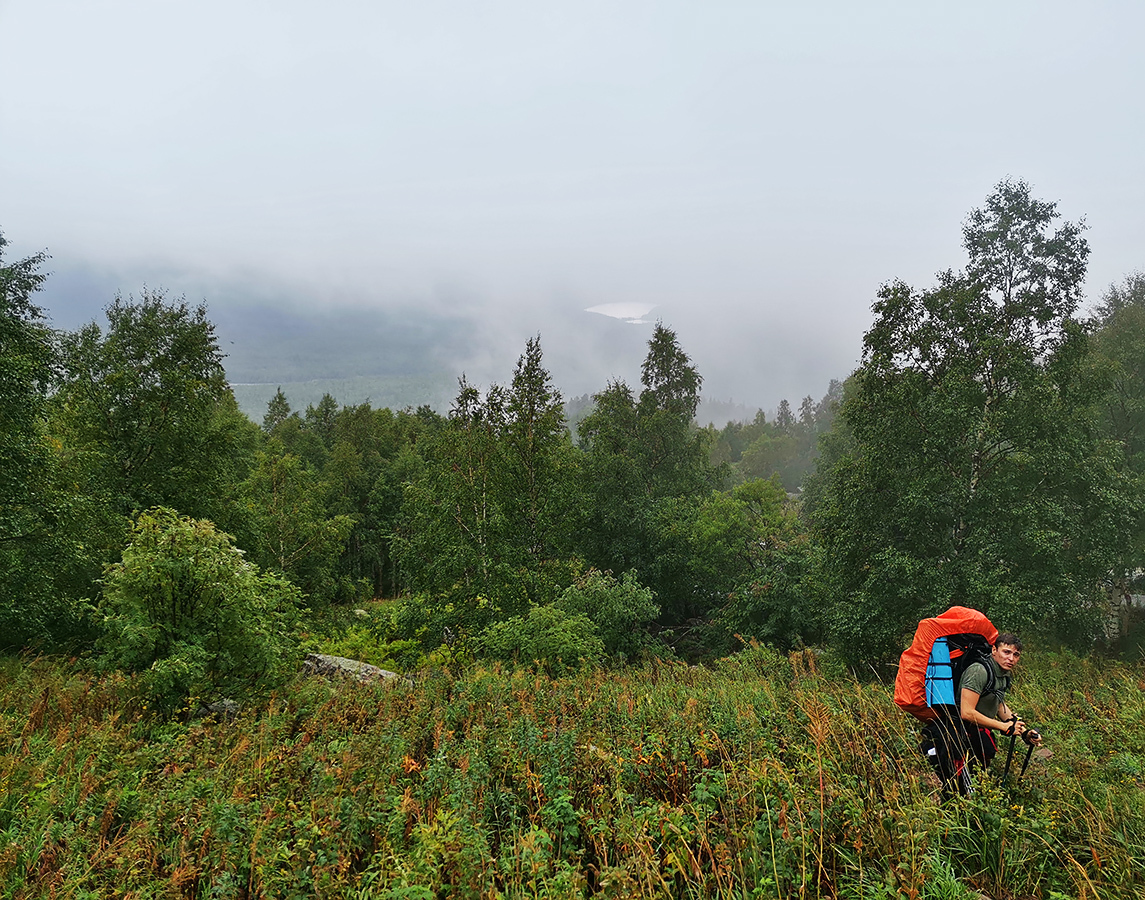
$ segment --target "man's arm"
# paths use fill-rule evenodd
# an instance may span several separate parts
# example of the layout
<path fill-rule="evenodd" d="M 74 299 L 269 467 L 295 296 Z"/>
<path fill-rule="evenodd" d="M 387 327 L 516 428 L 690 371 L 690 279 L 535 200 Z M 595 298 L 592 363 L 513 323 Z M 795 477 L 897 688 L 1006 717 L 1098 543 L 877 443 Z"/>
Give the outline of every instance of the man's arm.
<path fill-rule="evenodd" d="M 981 695 L 969 688 L 962 688 L 960 702 L 960 714 L 962 719 L 973 724 L 1008 733 L 1012 722 L 991 718 L 979 712 L 976 707 Z M 1011 715 L 1008 708 L 1004 703 L 999 705 L 999 713 L 1009 719 Z M 1015 733 L 1020 734 L 1026 729 L 1023 722 L 1019 721 L 1014 725 Z"/>

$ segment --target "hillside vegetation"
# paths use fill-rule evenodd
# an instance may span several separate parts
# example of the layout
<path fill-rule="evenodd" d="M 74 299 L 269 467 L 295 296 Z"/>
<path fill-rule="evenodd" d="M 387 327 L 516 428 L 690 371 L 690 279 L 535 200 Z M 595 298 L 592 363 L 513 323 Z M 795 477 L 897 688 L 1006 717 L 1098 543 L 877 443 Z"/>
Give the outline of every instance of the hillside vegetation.
<path fill-rule="evenodd" d="M 664 661 L 609 674 L 589 672 L 556 678 L 498 665 L 419 672 L 414 687 L 297 682 L 227 721 L 165 721 L 144 709 L 129 678 L 94 676 L 79 665 L 48 659 L 3 662 L 0 694 L 0 897 L 31 897 L 620 897 L 1089 898 L 1136 898 L 1145 887 L 1145 671 L 1063 654 L 1031 654 L 1016 702 L 1044 730 L 1055 756 L 1035 761 L 1019 783 L 1020 744 L 1008 787 L 984 778 L 973 798 L 940 804 L 935 780 L 916 748 L 914 727 L 891 703 L 888 686 L 824 672 L 814 653 L 783 655 L 761 647 L 730 656 L 708 670 Z"/>
<path fill-rule="evenodd" d="M 507 381 L 480 391 L 461 377 L 450 410 L 342 405 L 328 393 L 299 411 L 278 391 L 258 424 L 239 411 L 208 310 L 154 290 L 111 300 L 104 323 L 55 332 L 36 303 L 47 255 L 0 263 L 0 638 L 3 800 L 0 809 L 0 894 L 7 896 L 649 896 L 994 898 L 1134 897 L 1143 870 L 1141 608 L 1145 547 L 1145 275 L 1112 286 L 1091 318 L 1079 313 L 1089 250 L 1081 224 L 1065 222 L 1022 181 L 1003 180 L 962 225 L 966 262 L 922 289 L 892 280 L 878 290 L 859 368 L 823 396 L 718 429 L 697 424 L 703 377 L 668 324 L 655 325 L 636 386 L 617 379 L 567 404 L 545 365 L 540 336 L 528 340 Z M 1032 652 L 1017 707 L 1044 728 L 1057 755 L 1005 790 L 987 780 L 972 800 L 941 804 L 907 721 L 892 709 L 884 681 L 919 619 L 958 604 L 983 610 L 1002 631 L 1021 631 Z M 350 688 L 297 680 L 305 649 L 355 656 L 415 679 L 413 688 Z M 194 719 L 200 704 L 241 701 L 235 722 Z"/>

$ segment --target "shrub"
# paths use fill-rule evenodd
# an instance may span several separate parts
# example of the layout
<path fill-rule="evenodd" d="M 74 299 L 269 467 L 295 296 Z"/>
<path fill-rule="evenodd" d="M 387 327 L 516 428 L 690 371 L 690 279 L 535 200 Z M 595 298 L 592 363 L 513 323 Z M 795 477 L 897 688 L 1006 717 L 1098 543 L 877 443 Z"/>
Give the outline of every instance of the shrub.
<path fill-rule="evenodd" d="M 290 672 L 296 645 L 295 629 L 301 596 L 297 588 L 281 576 L 263 572 L 245 560 L 230 536 L 217 530 L 210 521 L 192 519 L 165 508 L 155 508 L 139 515 L 121 562 L 107 567 L 103 583 L 104 632 L 98 645 L 104 665 L 140 673 L 144 693 L 160 710 L 172 711 L 192 697 L 213 699 L 224 696 L 234 698 L 283 682 Z"/>
<path fill-rule="evenodd" d="M 503 615 L 500 607 L 483 595 L 455 601 L 445 596 L 436 596 L 424 593 L 415 593 L 396 600 L 386 612 L 379 626 L 379 636 L 386 640 L 416 640 L 424 651 L 431 651 L 443 645 L 466 647 L 473 636 L 480 635 L 489 624 Z"/>
<path fill-rule="evenodd" d="M 655 602 L 652 590 L 638 583 L 634 572 L 625 573 L 619 581 L 609 573 L 591 569 L 582 576 L 560 596 L 555 606 L 571 616 L 582 615 L 593 623 L 603 643 L 604 652 L 611 656 L 621 655 L 630 657 L 638 653 L 644 644 L 645 626 L 659 615 L 660 609 Z"/>
<path fill-rule="evenodd" d="M 303 643 L 303 650 L 358 660 L 386 669 L 408 670 L 415 667 L 421 657 L 421 645 L 415 640 L 385 640 L 379 636 L 379 629 L 374 624 L 360 624 L 347 627 L 339 634 L 322 638 L 311 638 Z"/>
<path fill-rule="evenodd" d="M 598 664 L 604 653 L 604 645 L 593 622 L 584 613 L 571 613 L 552 604 L 532 608 L 527 617 L 516 616 L 494 624 L 485 631 L 481 642 L 486 652 L 491 656 L 508 661 L 535 662 L 552 674 L 574 670 L 585 664 Z"/>

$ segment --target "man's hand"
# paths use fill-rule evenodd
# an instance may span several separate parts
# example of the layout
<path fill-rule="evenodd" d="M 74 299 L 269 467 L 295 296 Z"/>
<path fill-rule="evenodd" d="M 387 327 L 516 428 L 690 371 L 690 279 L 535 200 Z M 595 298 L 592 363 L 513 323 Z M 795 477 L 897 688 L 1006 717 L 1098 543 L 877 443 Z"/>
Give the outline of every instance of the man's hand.
<path fill-rule="evenodd" d="M 1011 721 L 1011 725 L 1005 734 L 1013 734 L 1019 736 L 1028 744 L 1035 745 L 1041 743 L 1042 739 L 1038 731 L 1027 726 L 1025 722 L 1019 719 L 1015 716 Z"/>

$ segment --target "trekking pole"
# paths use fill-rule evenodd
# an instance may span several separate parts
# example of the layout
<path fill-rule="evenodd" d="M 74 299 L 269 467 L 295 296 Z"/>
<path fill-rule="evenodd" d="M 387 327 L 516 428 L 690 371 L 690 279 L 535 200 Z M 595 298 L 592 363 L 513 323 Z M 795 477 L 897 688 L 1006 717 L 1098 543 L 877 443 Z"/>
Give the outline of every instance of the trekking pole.
<path fill-rule="evenodd" d="M 1000 786 L 1005 787 L 1008 777 L 1015 748 L 1017 736 L 1016 731 L 1016 727 L 1017 717 L 1011 720 L 1010 736 L 1011 738 L 1003 775 Z"/>

